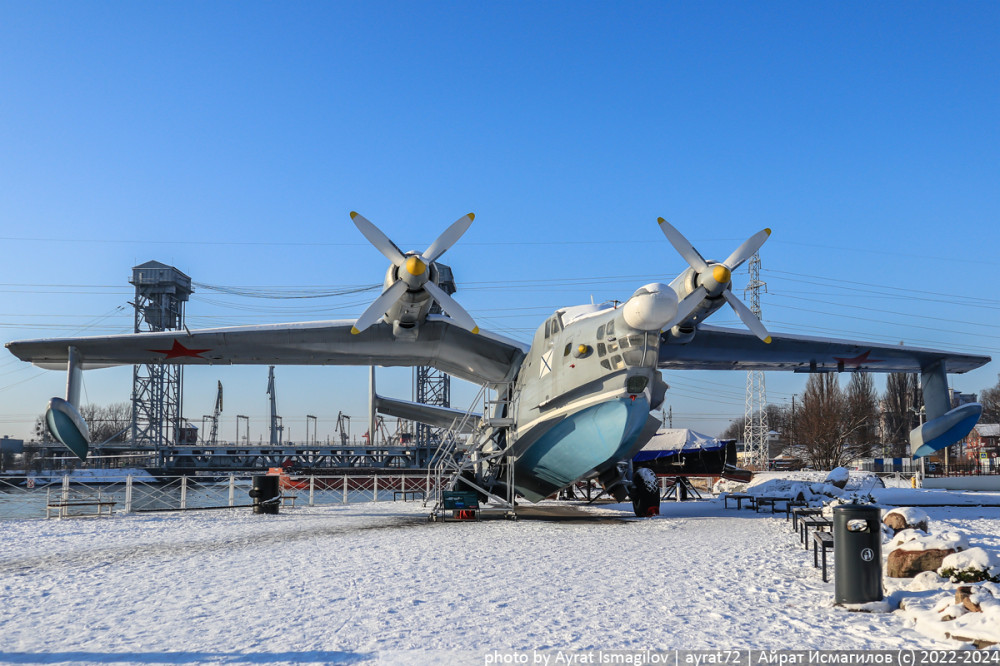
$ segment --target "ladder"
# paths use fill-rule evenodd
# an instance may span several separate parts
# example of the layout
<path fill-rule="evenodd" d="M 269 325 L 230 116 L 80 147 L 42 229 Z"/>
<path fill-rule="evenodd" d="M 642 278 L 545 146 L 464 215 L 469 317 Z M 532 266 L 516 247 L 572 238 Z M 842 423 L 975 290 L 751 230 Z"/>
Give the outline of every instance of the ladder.
<path fill-rule="evenodd" d="M 513 421 L 509 416 L 511 404 L 509 397 L 510 384 L 497 384 L 492 387 L 500 397 L 496 400 L 489 400 L 489 386 L 483 385 L 466 414 L 443 437 L 428 466 L 428 486 L 433 489 L 425 504 L 432 498 L 435 502 L 430 515 L 430 520 L 439 520 L 445 516 L 444 493 L 447 489 L 470 490 L 487 496 L 489 504 L 478 509 L 479 513 L 498 513 L 515 520 L 513 459 L 506 448 L 502 449 L 496 446 L 498 435 L 506 433 Z M 492 492 L 478 483 L 481 476 L 475 471 L 502 469 L 505 476 L 500 480 L 504 485 L 505 491 L 502 496 Z M 480 403 L 484 406 L 483 414 L 473 435 L 465 441 L 460 440 L 459 433 L 467 430 L 471 420 L 475 418 L 472 408 Z M 506 407 L 508 416 L 498 416 Z M 433 475 L 433 485 L 429 480 Z"/>

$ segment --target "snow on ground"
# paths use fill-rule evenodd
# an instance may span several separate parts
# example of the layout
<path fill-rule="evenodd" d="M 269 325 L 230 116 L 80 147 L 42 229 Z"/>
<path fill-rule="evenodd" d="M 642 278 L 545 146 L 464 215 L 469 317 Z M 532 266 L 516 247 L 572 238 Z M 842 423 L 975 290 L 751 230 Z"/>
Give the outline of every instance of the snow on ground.
<path fill-rule="evenodd" d="M 486 520 L 472 523 L 429 523 L 420 503 L 387 502 L 286 510 L 279 516 L 255 516 L 248 509 L 52 521 L 1 521 L 0 566 L 0 662 L 5 663 L 458 663 L 482 664 L 487 651 L 510 649 L 840 649 L 952 648 L 962 644 L 920 631 L 902 613 L 855 613 L 833 605 L 833 583 L 824 583 L 784 517 L 725 508 L 718 500 L 663 504 L 659 518 L 633 519 L 630 504 L 590 507 L 543 504 L 563 519 Z M 1000 549 L 1000 511 L 961 507 L 927 509 L 936 530 L 959 529 L 976 545 Z"/>

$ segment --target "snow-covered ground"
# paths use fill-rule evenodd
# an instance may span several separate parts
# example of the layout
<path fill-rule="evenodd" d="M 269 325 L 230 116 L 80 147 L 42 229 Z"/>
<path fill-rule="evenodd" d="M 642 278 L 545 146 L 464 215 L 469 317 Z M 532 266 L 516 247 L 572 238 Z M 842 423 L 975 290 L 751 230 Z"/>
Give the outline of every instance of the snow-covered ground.
<path fill-rule="evenodd" d="M 836 649 L 954 648 L 962 645 L 914 625 L 905 612 L 853 613 L 833 604 L 833 583 L 824 583 L 784 517 L 723 508 L 720 500 L 664 504 L 659 518 L 633 519 L 630 504 L 593 507 L 543 504 L 555 518 L 430 524 L 420 503 L 389 502 L 286 510 L 278 516 L 255 516 L 247 509 L 52 521 L 0 521 L 0 591 L 0 663 L 16 663 L 481 663 L 491 650 L 698 649 Z M 1000 509 L 926 508 L 934 529 L 964 531 L 972 545 L 1000 551 Z M 920 591 L 920 598 L 931 604 L 935 592 Z M 954 596 L 953 588 L 937 592 L 941 598 Z"/>

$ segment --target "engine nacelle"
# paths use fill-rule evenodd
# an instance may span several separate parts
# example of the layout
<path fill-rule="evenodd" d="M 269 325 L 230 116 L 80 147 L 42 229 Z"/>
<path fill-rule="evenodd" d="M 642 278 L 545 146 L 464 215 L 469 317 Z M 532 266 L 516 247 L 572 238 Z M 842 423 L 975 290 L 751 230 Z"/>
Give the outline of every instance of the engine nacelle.
<path fill-rule="evenodd" d="M 668 285 L 660 283 L 652 283 L 639 288 L 623 306 L 623 314 L 626 324 L 635 330 L 658 331 L 671 321 L 677 312 L 678 304 L 678 298 L 676 292 Z"/>

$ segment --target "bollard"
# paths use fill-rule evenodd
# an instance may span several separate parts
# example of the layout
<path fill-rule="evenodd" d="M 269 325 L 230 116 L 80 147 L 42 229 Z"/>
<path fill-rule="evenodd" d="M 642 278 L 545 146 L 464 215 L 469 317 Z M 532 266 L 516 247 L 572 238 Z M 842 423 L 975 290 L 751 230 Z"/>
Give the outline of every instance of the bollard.
<path fill-rule="evenodd" d="M 833 513 L 835 586 L 835 604 L 864 604 L 882 599 L 882 575 L 880 509 L 869 505 L 849 504 L 835 507 Z"/>
<path fill-rule="evenodd" d="M 281 499 L 279 485 L 280 477 L 275 475 L 258 475 L 253 477 L 252 488 L 248 493 L 253 500 L 253 514 L 278 514 Z"/>

